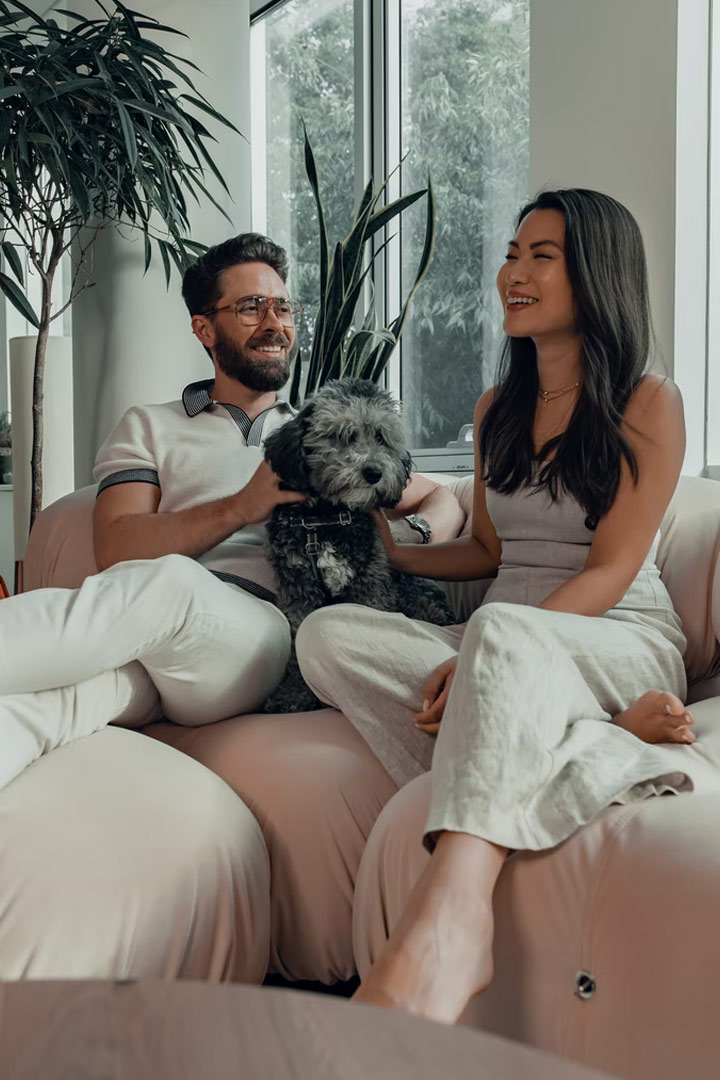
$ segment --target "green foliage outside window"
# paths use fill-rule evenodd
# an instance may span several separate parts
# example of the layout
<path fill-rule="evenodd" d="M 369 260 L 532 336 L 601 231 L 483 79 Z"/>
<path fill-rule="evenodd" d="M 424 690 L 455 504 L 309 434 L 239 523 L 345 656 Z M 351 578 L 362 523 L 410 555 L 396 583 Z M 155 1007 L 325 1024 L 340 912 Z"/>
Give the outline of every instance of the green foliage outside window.
<path fill-rule="evenodd" d="M 472 421 L 473 402 L 493 383 L 502 336 L 502 313 L 494 282 L 519 209 L 526 196 L 529 145 L 527 0 L 516 0 L 504 5 L 503 18 L 498 18 L 498 0 L 456 0 L 452 5 L 434 2 L 419 8 L 407 30 L 406 41 L 408 100 L 405 140 L 409 153 L 404 172 L 404 183 L 413 186 L 430 172 L 437 203 L 437 226 L 434 259 L 422 288 L 418 291 L 405 339 L 405 359 L 412 367 L 411 394 L 405 396 L 405 410 L 416 446 L 442 446 L 457 438 L 459 423 Z M 414 265 L 422 235 L 419 222 L 404 232 L 404 267 Z"/>
<path fill-rule="evenodd" d="M 12 432 L 10 418 L 8 412 L 2 412 L 0 415 L 0 450 L 9 449 L 12 445 Z"/>
<path fill-rule="evenodd" d="M 443 446 L 457 437 L 459 424 L 471 421 L 473 401 L 492 382 L 501 339 L 501 313 L 493 282 L 527 186 L 529 128 L 528 115 L 528 0 L 452 0 L 431 0 L 408 8 L 403 52 L 405 93 L 403 191 L 425 186 L 429 172 L 436 197 L 436 239 L 432 266 L 415 297 L 404 340 L 403 396 L 410 437 L 416 446 Z M 288 243 L 286 221 L 291 219 L 293 292 L 306 304 L 312 319 L 312 298 L 318 295 L 317 218 L 304 172 L 301 115 L 313 142 L 330 234 L 344 235 L 349 229 L 355 203 L 354 172 L 354 53 L 351 0 L 342 0 L 307 28 L 307 8 L 293 0 L 273 18 L 273 33 L 267 32 L 267 139 L 268 233 L 282 243 Z M 414 274 L 424 238 L 422 211 L 403 226 L 403 271 Z M 307 351 L 311 325 L 301 327 L 301 342 Z"/>

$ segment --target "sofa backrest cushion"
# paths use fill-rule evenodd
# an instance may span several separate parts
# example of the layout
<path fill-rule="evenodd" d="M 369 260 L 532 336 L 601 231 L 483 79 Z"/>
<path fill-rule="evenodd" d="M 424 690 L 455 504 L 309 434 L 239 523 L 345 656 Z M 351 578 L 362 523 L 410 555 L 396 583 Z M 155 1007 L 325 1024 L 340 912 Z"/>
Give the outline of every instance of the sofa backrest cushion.
<path fill-rule="evenodd" d="M 658 566 L 683 625 L 688 642 L 685 661 L 691 682 L 720 674 L 720 574 L 717 569 L 720 553 L 720 482 L 701 478 L 682 477 L 661 525 L 661 540 L 658 553 Z M 96 489 L 91 486 L 68 495 L 43 511 L 37 520 L 28 544 L 24 573 L 27 588 L 49 587 L 78 587 L 87 575 L 96 572 L 92 542 L 92 512 Z M 487 582 L 451 583 L 448 589 L 459 619 L 467 619 L 480 602 Z M 468 516 L 463 533 L 469 532 L 471 525 L 473 476 L 430 475 L 453 490 Z"/>
<path fill-rule="evenodd" d="M 682 477 L 661 525 L 661 538 L 657 559 L 661 575 L 681 620 L 688 643 L 685 655 L 685 662 L 690 682 L 720 674 L 720 570 L 720 482 L 696 477 Z"/>
<path fill-rule="evenodd" d="M 67 495 L 43 510 L 36 520 L 29 539 L 24 564 L 24 583 L 27 590 L 49 587 L 77 588 L 86 577 L 97 572 L 93 548 L 93 510 L 97 489 L 94 484 Z"/>

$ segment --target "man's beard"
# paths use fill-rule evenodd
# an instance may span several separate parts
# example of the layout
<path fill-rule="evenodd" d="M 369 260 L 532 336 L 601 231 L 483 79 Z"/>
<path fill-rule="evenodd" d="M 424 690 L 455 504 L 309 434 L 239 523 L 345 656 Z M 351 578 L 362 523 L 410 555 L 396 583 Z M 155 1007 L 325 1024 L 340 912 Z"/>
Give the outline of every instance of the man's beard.
<path fill-rule="evenodd" d="M 216 339 L 214 352 L 216 361 L 221 371 L 228 377 L 241 383 L 250 390 L 261 392 L 275 391 L 283 387 L 288 380 L 293 362 L 298 348 L 296 340 L 290 348 L 290 341 L 283 333 L 273 333 L 252 340 L 257 345 L 273 346 L 278 345 L 289 350 L 285 354 L 276 356 L 270 354 L 263 360 L 256 359 L 247 345 L 239 346 L 224 334 Z"/>

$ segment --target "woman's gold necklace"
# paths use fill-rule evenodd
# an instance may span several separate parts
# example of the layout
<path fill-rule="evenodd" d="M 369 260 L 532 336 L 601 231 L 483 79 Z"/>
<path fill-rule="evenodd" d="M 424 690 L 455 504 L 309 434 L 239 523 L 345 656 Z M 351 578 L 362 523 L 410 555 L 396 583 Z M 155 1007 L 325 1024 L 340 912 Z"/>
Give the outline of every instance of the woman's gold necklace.
<path fill-rule="evenodd" d="M 551 402 L 577 388 L 581 385 L 580 381 L 576 381 L 576 382 L 564 388 L 553 390 L 547 390 L 538 389 L 538 395 L 542 398 L 545 408 Z"/>

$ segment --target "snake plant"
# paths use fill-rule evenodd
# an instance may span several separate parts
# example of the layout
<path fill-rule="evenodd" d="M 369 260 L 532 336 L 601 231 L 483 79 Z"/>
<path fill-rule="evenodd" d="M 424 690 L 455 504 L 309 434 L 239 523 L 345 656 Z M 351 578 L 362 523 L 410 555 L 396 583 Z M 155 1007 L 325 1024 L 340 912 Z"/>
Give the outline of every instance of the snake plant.
<path fill-rule="evenodd" d="M 329 380 L 354 377 L 379 381 L 401 336 L 413 295 L 426 273 L 432 256 L 435 214 L 433 191 L 429 179 L 427 188 L 403 196 L 385 205 L 380 205 L 389 180 L 376 192 L 372 178 L 367 184 L 357 208 L 349 235 L 335 244 L 331 257 L 326 221 L 315 159 L 308 133 L 304 128 L 305 167 L 316 205 L 319 227 L 320 292 L 303 395 L 308 396 Z M 371 279 L 373 265 L 389 243 L 390 237 L 373 244 L 374 238 L 382 236 L 384 230 L 408 208 L 423 197 L 427 200 L 424 244 L 415 279 L 397 316 L 386 327 L 378 328 Z M 301 398 L 302 360 L 298 353 L 291 386 L 291 402 L 296 403 Z M 367 310 L 359 326 L 356 317 L 369 292 Z"/>

